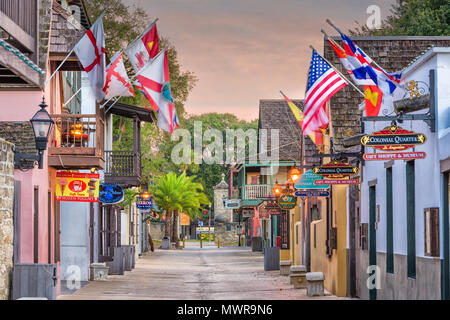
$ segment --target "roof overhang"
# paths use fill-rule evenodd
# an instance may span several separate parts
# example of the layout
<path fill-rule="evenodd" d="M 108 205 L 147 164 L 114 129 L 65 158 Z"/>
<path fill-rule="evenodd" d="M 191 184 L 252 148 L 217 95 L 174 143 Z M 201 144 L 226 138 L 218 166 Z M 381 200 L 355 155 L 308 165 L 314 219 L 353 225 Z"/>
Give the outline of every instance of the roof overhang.
<path fill-rule="evenodd" d="M 155 114 L 152 110 L 128 104 L 118 102 L 114 104 L 114 101 L 109 101 L 105 106 L 106 110 L 108 110 L 108 113 L 112 113 L 112 114 L 129 118 L 137 118 L 141 121 L 148 122 L 152 122 L 156 120 Z"/>
<path fill-rule="evenodd" d="M 0 46 L 0 70 L 2 68 L 3 74 L 0 73 L 0 88 L 40 88 L 40 74 L 36 71 L 31 68 L 15 54 L 5 49 L 4 47 Z"/>

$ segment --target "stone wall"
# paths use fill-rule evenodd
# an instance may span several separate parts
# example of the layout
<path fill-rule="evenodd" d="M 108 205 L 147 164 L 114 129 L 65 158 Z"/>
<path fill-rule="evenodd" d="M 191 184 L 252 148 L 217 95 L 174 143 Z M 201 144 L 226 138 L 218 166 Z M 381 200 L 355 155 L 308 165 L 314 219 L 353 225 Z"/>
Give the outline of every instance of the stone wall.
<path fill-rule="evenodd" d="M 10 284 L 13 265 L 13 237 L 14 233 L 13 224 L 13 211 L 14 189 L 14 160 L 13 145 L 10 143 L 0 138 L 0 300 L 5 300 L 9 298 L 10 292 Z"/>
<path fill-rule="evenodd" d="M 215 242 L 217 243 L 218 240 L 220 240 L 220 244 L 223 245 L 237 243 L 239 238 L 237 234 L 237 229 L 238 223 L 225 223 L 215 222 L 214 228 L 215 236 Z"/>

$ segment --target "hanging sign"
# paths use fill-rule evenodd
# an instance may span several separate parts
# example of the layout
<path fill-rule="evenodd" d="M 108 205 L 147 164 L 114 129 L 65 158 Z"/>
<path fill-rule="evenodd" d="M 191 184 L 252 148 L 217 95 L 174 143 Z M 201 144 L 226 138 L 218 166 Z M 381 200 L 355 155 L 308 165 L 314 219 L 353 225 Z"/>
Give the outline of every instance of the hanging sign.
<path fill-rule="evenodd" d="M 115 204 L 120 202 L 123 201 L 124 195 L 124 191 L 122 187 L 118 185 L 114 184 L 100 184 L 99 189 L 99 201 L 106 204 Z"/>
<path fill-rule="evenodd" d="M 296 197 L 327 197 L 330 195 L 329 191 L 310 190 L 306 190 L 308 191 L 296 191 L 295 194 Z"/>
<path fill-rule="evenodd" d="M 245 218 L 253 218 L 254 216 L 254 209 L 252 208 L 248 208 L 246 209 L 242 209 L 241 214 L 242 212 L 242 217 Z"/>
<path fill-rule="evenodd" d="M 317 180 L 314 182 L 318 185 L 333 185 L 350 184 L 359 184 L 359 183 L 358 179 L 341 179 L 343 180 L 338 179 L 336 180 Z"/>
<path fill-rule="evenodd" d="M 318 174 L 322 176 L 327 179 L 341 179 L 349 177 L 358 173 L 358 167 L 345 163 L 336 161 L 320 166 L 313 169 L 313 174 Z"/>
<path fill-rule="evenodd" d="M 153 206 L 153 200 L 151 196 L 148 200 L 144 200 L 142 197 L 138 197 L 136 200 L 136 205 L 137 209 L 142 210 L 151 210 Z"/>
<path fill-rule="evenodd" d="M 399 152 L 395 153 L 368 153 L 363 155 L 363 159 L 367 161 L 375 161 L 379 160 L 383 161 L 390 160 L 407 160 L 422 159 L 426 158 L 426 153 L 424 152 Z"/>
<path fill-rule="evenodd" d="M 422 145 L 428 140 L 424 134 L 418 133 L 411 131 L 406 130 L 394 124 L 388 127 L 387 127 L 380 131 L 372 133 L 373 134 L 366 135 L 361 138 L 361 144 L 365 146 L 372 147 L 379 150 L 386 151 L 401 151 L 406 150 L 418 145 Z"/>
<path fill-rule="evenodd" d="M 295 196 L 289 195 L 283 195 L 285 196 L 281 196 L 278 201 L 278 204 L 281 209 L 285 209 L 287 210 L 295 208 L 295 207 L 297 203 L 297 199 Z"/>
<path fill-rule="evenodd" d="M 240 208 L 240 199 L 227 199 L 229 200 L 225 200 L 225 208 L 228 209 L 235 209 Z"/>
<path fill-rule="evenodd" d="M 315 185 L 314 181 L 317 180 L 323 179 L 323 177 L 317 174 L 314 174 L 312 170 L 310 170 L 301 175 L 300 179 L 295 183 L 295 188 L 298 189 L 327 189 L 331 186 L 324 185 L 320 186 Z"/>
<path fill-rule="evenodd" d="M 90 202 L 99 202 L 99 174 L 87 173 L 58 172 L 57 172 L 56 177 L 56 185 L 55 195 L 56 201 Z"/>
<path fill-rule="evenodd" d="M 269 200 L 264 202 L 263 203 L 263 208 L 267 210 L 278 210 L 281 208 L 278 206 L 278 202 L 274 200 Z"/>
<path fill-rule="evenodd" d="M 181 213 L 180 216 L 180 225 L 185 226 L 189 226 L 190 224 L 190 218 L 187 214 Z"/>

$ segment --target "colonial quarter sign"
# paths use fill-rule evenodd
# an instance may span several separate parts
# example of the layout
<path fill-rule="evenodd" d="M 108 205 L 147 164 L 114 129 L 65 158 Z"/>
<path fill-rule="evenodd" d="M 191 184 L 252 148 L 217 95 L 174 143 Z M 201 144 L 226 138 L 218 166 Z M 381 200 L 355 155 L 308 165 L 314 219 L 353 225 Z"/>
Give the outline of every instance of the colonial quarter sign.
<path fill-rule="evenodd" d="M 390 125 L 392 126 L 387 127 L 380 131 L 373 133 L 369 135 L 364 135 L 361 139 L 362 145 L 375 148 L 376 149 L 384 151 L 400 151 L 409 149 L 415 146 L 424 144 L 427 139 L 425 135 L 420 133 L 416 133 L 412 131 L 409 131 L 400 127 L 395 124 Z"/>
<path fill-rule="evenodd" d="M 313 169 L 313 173 L 320 175 L 327 179 L 340 179 L 349 177 L 358 173 L 358 167 L 353 166 L 347 163 L 337 162 L 339 161 L 336 161 L 320 166 Z"/>

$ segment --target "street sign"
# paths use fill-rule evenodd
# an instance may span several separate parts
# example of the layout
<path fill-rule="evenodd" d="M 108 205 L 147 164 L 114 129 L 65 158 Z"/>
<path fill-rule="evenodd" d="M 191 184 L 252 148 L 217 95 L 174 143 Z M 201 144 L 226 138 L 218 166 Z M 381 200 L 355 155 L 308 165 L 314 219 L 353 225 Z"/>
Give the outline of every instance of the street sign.
<path fill-rule="evenodd" d="M 295 192 L 295 196 L 300 197 L 327 197 L 330 195 L 329 191 L 310 190 L 306 191 L 297 191 Z"/>
<path fill-rule="evenodd" d="M 305 173 L 301 175 L 300 179 L 295 183 L 295 188 L 298 189 L 306 189 L 306 190 L 310 189 L 314 190 L 315 189 L 326 189 L 330 188 L 330 186 L 324 185 L 320 186 L 314 185 L 314 181 L 319 179 L 323 179 L 323 177 L 317 174 L 314 174 L 312 170 L 310 170 Z"/>
<path fill-rule="evenodd" d="M 203 222 L 202 221 L 198 221 L 198 226 L 201 227 L 203 226 Z"/>
<path fill-rule="evenodd" d="M 336 161 L 314 168 L 313 171 L 314 174 L 318 174 L 322 176 L 326 179 L 340 179 L 355 175 L 358 173 L 358 167 L 345 163 Z"/>
<path fill-rule="evenodd" d="M 396 153 L 368 153 L 363 155 L 363 159 L 367 161 L 375 161 L 380 160 L 378 161 L 395 160 L 407 160 L 422 159 L 426 158 L 426 153 L 424 152 L 400 152 Z"/>
<path fill-rule="evenodd" d="M 200 234 L 209 233 L 213 234 L 214 232 L 214 227 L 209 228 L 207 227 L 197 227 L 196 230 L 196 234 Z"/>
<path fill-rule="evenodd" d="M 122 187 L 118 185 L 114 184 L 100 184 L 99 189 L 99 201 L 103 203 L 110 204 L 115 204 L 120 202 L 123 201 L 124 197 L 124 191 Z"/>
<path fill-rule="evenodd" d="M 142 210 L 151 210 L 152 208 L 153 203 L 153 199 L 151 198 L 147 199 L 149 200 L 145 200 L 141 197 L 138 197 L 136 200 L 136 205 L 137 209 Z"/>
<path fill-rule="evenodd" d="M 318 185 L 335 185 L 352 184 L 359 184 L 359 183 L 358 179 L 345 179 L 339 180 L 339 179 L 337 180 L 317 180 L 314 182 Z"/>
<path fill-rule="evenodd" d="M 361 144 L 365 146 L 372 147 L 379 150 L 386 151 L 401 151 L 409 149 L 415 146 L 424 144 L 427 140 L 426 136 L 420 133 L 416 133 L 413 131 L 409 131 L 404 129 L 394 124 L 388 127 L 387 127 L 382 130 L 368 135 L 364 135 L 361 139 Z"/>
<path fill-rule="evenodd" d="M 284 209 L 289 210 L 295 208 L 295 207 L 297 203 L 297 199 L 295 196 L 289 195 L 283 195 L 285 196 L 281 196 L 278 201 L 278 204 L 281 209 Z"/>
<path fill-rule="evenodd" d="M 225 200 L 225 208 L 228 209 L 236 209 L 240 208 L 240 199 L 227 199 L 229 200 Z"/>

